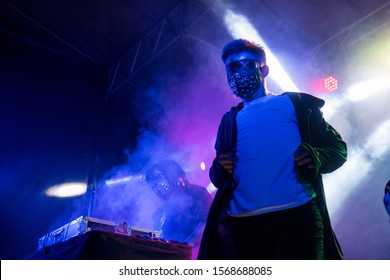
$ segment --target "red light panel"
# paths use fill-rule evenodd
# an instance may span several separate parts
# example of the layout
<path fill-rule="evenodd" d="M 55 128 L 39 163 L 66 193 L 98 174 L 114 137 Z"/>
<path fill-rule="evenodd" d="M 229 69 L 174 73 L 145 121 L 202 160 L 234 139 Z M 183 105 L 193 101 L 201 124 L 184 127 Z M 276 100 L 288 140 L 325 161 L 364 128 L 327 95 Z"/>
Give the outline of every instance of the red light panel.
<path fill-rule="evenodd" d="M 335 77 L 330 76 L 324 79 L 324 84 L 325 90 L 326 88 L 329 92 L 333 92 L 337 90 L 338 88 L 338 83 L 337 79 L 333 78 Z"/>

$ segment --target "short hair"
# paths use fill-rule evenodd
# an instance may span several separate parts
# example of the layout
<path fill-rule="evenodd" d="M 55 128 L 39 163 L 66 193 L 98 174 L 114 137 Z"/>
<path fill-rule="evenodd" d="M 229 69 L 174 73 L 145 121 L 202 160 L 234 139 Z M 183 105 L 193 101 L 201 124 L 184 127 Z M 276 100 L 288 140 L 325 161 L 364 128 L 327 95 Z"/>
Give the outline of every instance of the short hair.
<path fill-rule="evenodd" d="M 225 64 L 227 58 L 231 55 L 239 53 L 245 51 L 247 51 L 255 55 L 256 55 L 260 56 L 262 65 L 266 64 L 266 55 L 264 49 L 261 45 L 255 43 L 244 39 L 235 39 L 225 45 L 222 51 L 222 59 Z"/>

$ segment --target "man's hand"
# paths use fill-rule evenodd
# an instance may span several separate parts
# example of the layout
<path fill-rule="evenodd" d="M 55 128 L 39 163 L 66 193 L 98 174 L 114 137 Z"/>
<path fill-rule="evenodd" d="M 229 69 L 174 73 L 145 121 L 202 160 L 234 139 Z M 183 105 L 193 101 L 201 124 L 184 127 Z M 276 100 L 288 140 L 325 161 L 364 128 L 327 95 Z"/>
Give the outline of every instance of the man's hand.
<path fill-rule="evenodd" d="M 315 164 L 311 156 L 304 148 L 300 147 L 294 152 L 294 156 L 297 166 L 299 167 L 303 167 L 305 166 L 310 169 L 314 169 L 315 168 Z"/>
<path fill-rule="evenodd" d="M 219 164 L 221 164 L 224 169 L 228 171 L 228 173 L 232 174 L 234 170 L 236 162 L 238 161 L 237 157 L 232 153 L 228 152 L 219 152 L 217 155 L 217 160 Z"/>

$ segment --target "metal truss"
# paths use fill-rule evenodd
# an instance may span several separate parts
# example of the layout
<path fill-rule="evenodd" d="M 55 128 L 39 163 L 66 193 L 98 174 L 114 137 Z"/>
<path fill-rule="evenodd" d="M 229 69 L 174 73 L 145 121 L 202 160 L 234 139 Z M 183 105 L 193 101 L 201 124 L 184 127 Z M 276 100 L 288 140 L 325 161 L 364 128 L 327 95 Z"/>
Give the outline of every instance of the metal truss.
<path fill-rule="evenodd" d="M 329 38 L 304 54 L 300 58 L 310 62 L 314 60 L 319 54 L 326 59 L 330 60 L 338 54 L 344 55 L 348 53 L 353 46 L 357 43 L 365 40 L 369 40 L 370 37 L 381 30 L 388 30 L 390 27 L 390 1 L 389 1 L 344 29 Z"/>
<path fill-rule="evenodd" d="M 211 9 L 212 5 L 207 4 L 203 1 L 185 0 L 180 2 L 166 14 L 166 16 L 160 21 L 136 43 L 113 65 L 109 68 L 109 76 L 106 94 L 106 99 L 122 88 L 126 84 L 132 85 L 131 80 L 138 72 L 146 66 L 184 34 L 186 30 L 196 23 L 204 15 Z"/>

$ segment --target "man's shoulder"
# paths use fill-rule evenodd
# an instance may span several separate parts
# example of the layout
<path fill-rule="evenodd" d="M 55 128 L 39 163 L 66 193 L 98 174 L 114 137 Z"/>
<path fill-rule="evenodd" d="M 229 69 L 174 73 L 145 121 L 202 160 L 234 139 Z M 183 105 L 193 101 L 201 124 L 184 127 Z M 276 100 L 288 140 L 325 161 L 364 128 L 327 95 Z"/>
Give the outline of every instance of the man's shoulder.
<path fill-rule="evenodd" d="M 202 196 L 208 198 L 212 198 L 212 197 L 205 187 L 204 187 L 197 185 L 193 184 L 189 184 L 188 189 L 187 187 L 188 192 L 190 192 L 192 196 L 198 196 L 196 197 Z"/>
<path fill-rule="evenodd" d="M 325 102 L 324 100 L 311 94 L 302 92 L 283 92 L 285 93 L 281 94 L 282 96 L 286 95 L 289 96 L 293 103 L 295 104 L 298 102 L 303 102 L 306 106 L 311 107 L 318 107 L 320 108 L 324 106 Z"/>
<path fill-rule="evenodd" d="M 228 118 L 234 116 L 239 111 L 243 108 L 244 108 L 244 104 L 245 103 L 241 102 L 240 103 L 236 105 L 231 107 L 229 111 L 225 112 L 225 115 L 224 113 L 223 118 Z"/>

